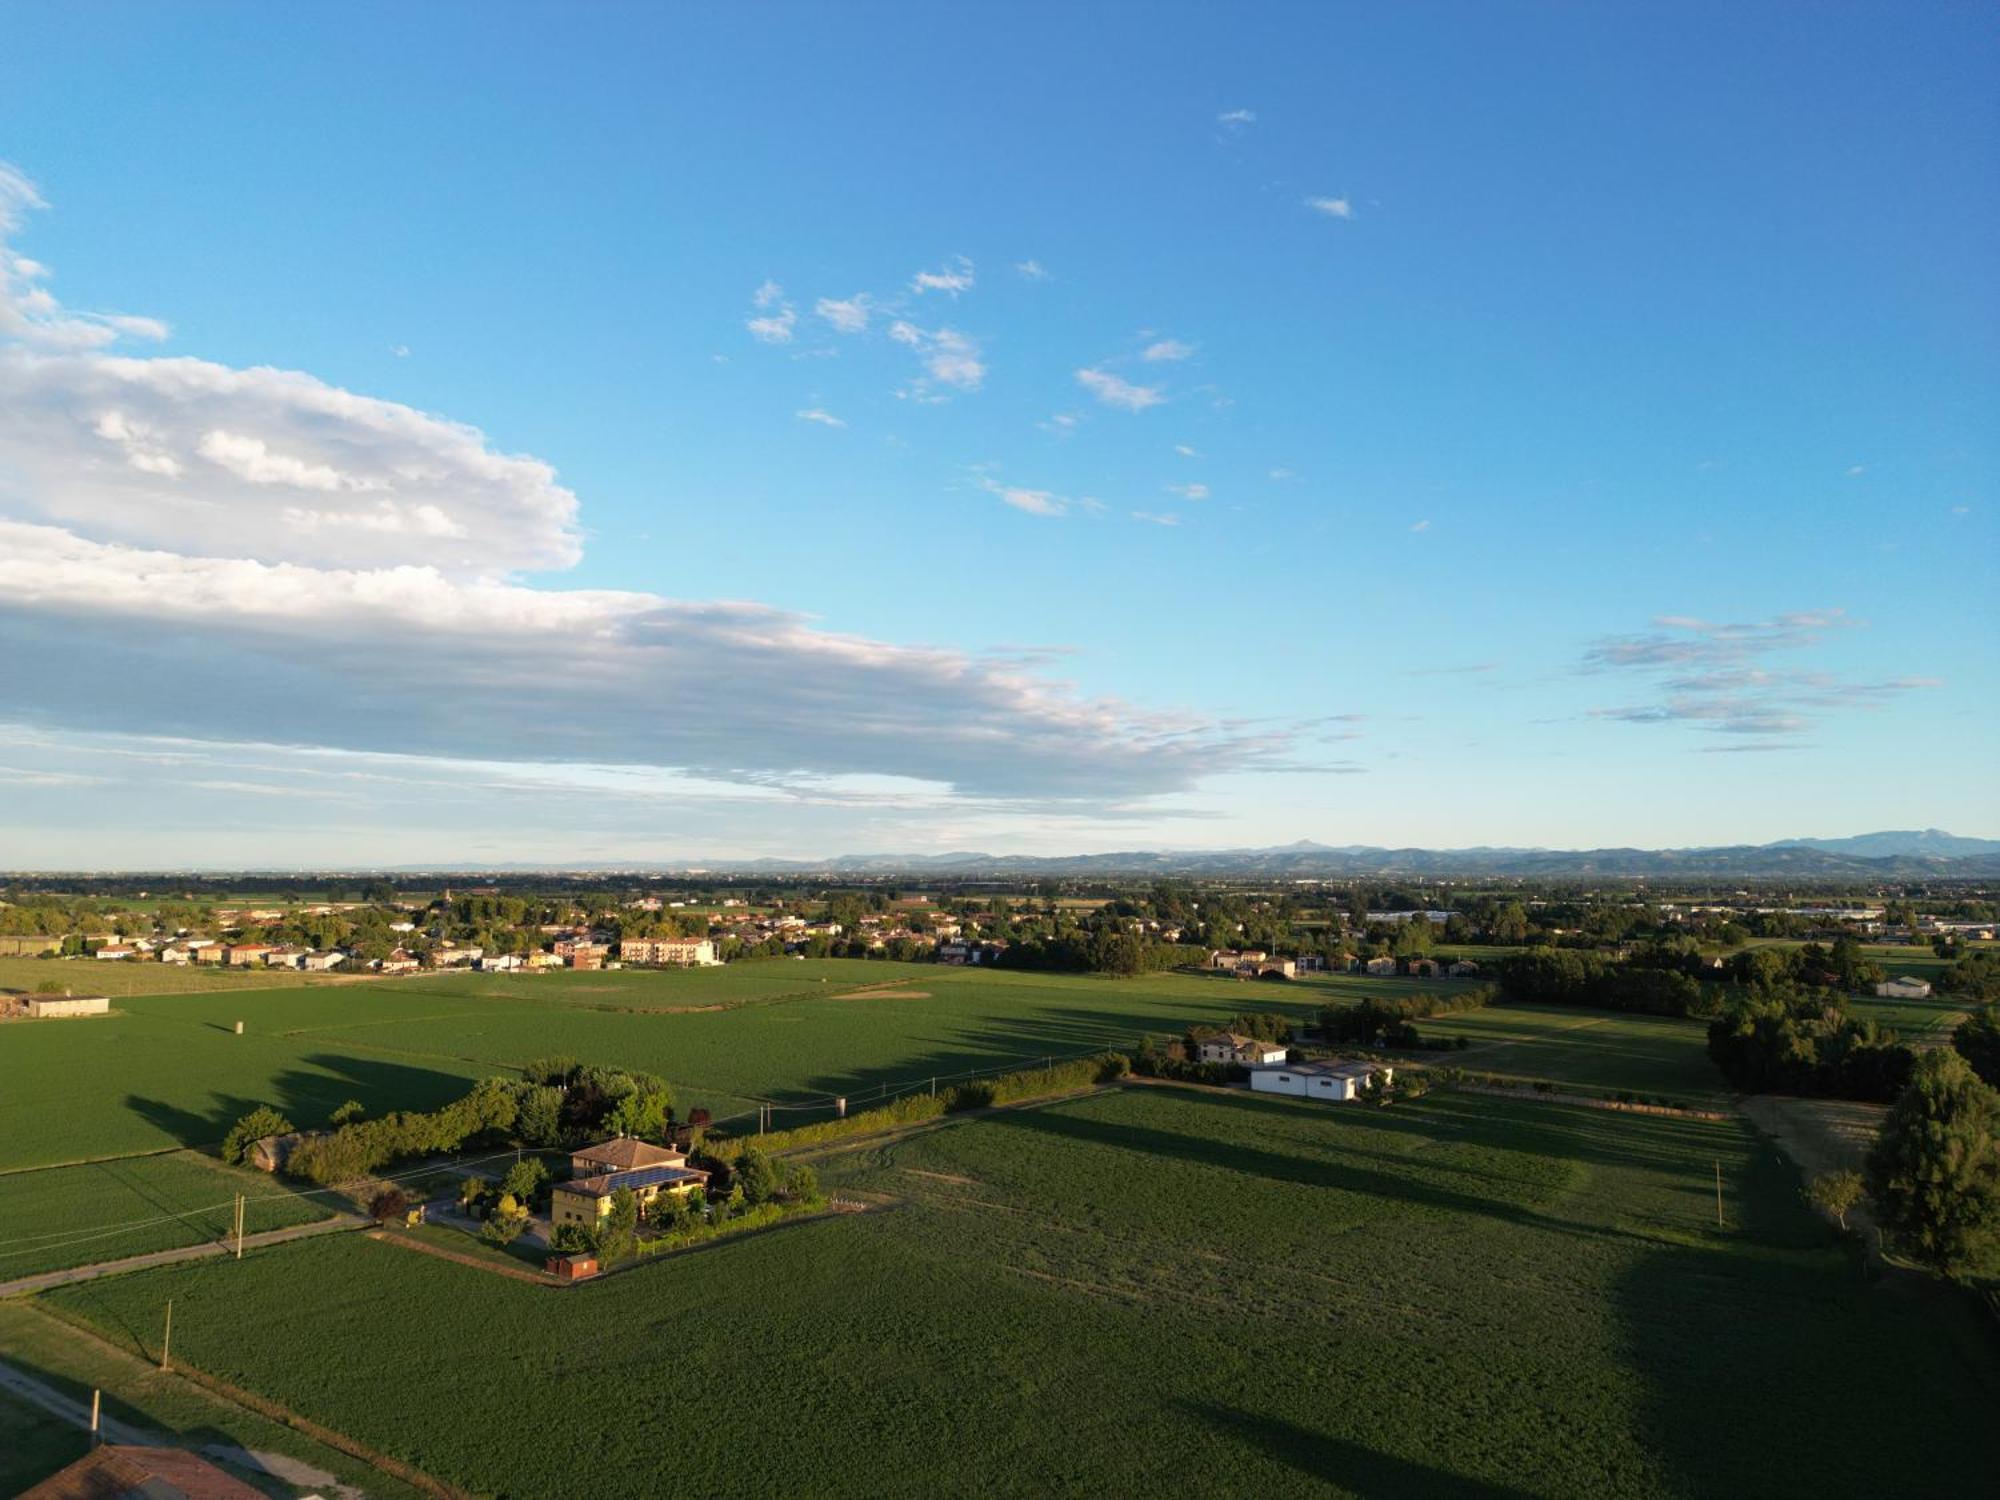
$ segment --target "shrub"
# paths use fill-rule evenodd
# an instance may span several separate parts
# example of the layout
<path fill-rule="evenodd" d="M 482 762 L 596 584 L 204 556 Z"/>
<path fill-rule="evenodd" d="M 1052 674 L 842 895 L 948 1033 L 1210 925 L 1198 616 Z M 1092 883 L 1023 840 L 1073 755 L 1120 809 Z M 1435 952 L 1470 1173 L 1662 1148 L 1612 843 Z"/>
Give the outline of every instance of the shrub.
<path fill-rule="evenodd" d="M 260 1106 L 243 1115 L 228 1132 L 222 1145 L 222 1157 L 225 1162 L 238 1165 L 244 1162 L 255 1142 L 270 1136 L 291 1134 L 295 1128 L 291 1122 L 276 1111 L 266 1106 Z"/>
<path fill-rule="evenodd" d="M 409 1200 L 401 1190 L 392 1187 L 376 1195 L 370 1205 L 370 1215 L 378 1222 L 386 1223 L 402 1219 L 408 1211 Z"/>

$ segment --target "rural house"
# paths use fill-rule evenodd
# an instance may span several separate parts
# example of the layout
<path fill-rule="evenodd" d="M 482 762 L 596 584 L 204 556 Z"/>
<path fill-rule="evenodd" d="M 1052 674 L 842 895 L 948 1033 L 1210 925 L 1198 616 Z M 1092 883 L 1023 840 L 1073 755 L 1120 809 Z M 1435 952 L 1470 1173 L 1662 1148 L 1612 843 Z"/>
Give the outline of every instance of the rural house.
<path fill-rule="evenodd" d="M 1396 959 L 1385 956 L 1367 960 L 1364 966 L 1365 972 L 1370 975 L 1384 977 L 1394 976 L 1397 971 Z"/>
<path fill-rule="evenodd" d="M 575 1224 L 594 1232 L 610 1212 L 612 1195 L 622 1188 L 632 1191 L 637 1197 L 642 1215 L 662 1194 L 683 1195 L 707 1183 L 707 1172 L 688 1167 L 686 1153 L 623 1135 L 573 1152 L 571 1160 L 572 1179 L 555 1185 L 552 1194 L 551 1225 Z"/>
<path fill-rule="evenodd" d="M 1237 1033 L 1224 1033 L 1201 1040 L 1199 1046 L 1199 1059 L 1202 1063 L 1221 1064 L 1233 1063 L 1253 1067 L 1269 1064 L 1283 1064 L 1288 1056 L 1287 1049 L 1282 1043 L 1264 1041 Z"/>

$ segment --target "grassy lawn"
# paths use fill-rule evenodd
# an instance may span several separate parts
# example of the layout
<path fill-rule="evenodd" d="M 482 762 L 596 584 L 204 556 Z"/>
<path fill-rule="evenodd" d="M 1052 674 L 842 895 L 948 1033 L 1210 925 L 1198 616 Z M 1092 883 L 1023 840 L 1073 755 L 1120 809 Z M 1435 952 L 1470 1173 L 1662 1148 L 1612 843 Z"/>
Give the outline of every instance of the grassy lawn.
<path fill-rule="evenodd" d="M 1592 1090 L 1625 1090 L 1697 1102 L 1713 1102 L 1726 1096 L 1726 1085 L 1706 1053 L 1706 1022 L 1575 1008 L 1510 1003 L 1420 1021 L 1419 1031 L 1425 1038 L 1465 1036 L 1474 1044 L 1463 1052 L 1427 1054 L 1424 1060 L 1463 1066 L 1475 1071 L 1549 1080 Z"/>
<path fill-rule="evenodd" d="M 197 1153 L 184 1151 L 83 1165 L 0 1174 L 0 1282 L 42 1272 L 219 1240 L 233 1228 L 235 1194 L 246 1194 L 245 1233 L 250 1234 L 326 1218 L 336 1206 L 330 1197 L 306 1198 L 264 1174 L 232 1169 Z"/>
<path fill-rule="evenodd" d="M 214 1445 L 254 1453 L 266 1473 L 289 1468 L 294 1485 L 258 1482 L 276 1494 L 341 1494 L 340 1485 L 352 1485 L 373 1500 L 418 1500 L 419 1492 L 285 1426 L 218 1399 L 175 1375 L 79 1336 L 74 1329 L 38 1311 L 30 1302 L 0 1302 L 0 1359 L 87 1404 L 93 1388 L 102 1390 L 104 1416 L 163 1434 L 179 1445 L 199 1450 Z M 84 1435 L 37 1408 L 0 1393 L 0 1494 L 12 1494 L 82 1454 Z M 231 1470 L 240 1477 L 254 1478 L 241 1467 Z"/>
<path fill-rule="evenodd" d="M 1748 1127 L 1445 1094 L 1383 1112 L 1163 1088 L 1135 1087 L 959 1124 L 821 1164 L 830 1186 L 894 1193 L 896 1211 L 819 1221 L 565 1291 L 530 1287 L 348 1235 L 68 1288 L 43 1298 L 134 1349 L 152 1349 L 164 1300 L 174 1298 L 176 1354 L 472 1490 L 524 1497 L 573 1495 L 580 1471 L 605 1492 L 876 1495 L 1114 1493 L 1613 1497 L 1767 1493 L 1874 1496 L 1906 1487 L 1910 1444 L 1883 1435 L 1921 1432 L 1929 1493 L 1983 1493 L 2000 1458 L 1990 1414 L 2000 1392 L 1993 1351 L 1958 1303 L 1868 1286 L 1799 1200 L 1797 1174 Z M 1722 1164 L 1728 1228 L 1713 1227 L 1712 1171 Z"/>
<path fill-rule="evenodd" d="M 1914 1044 L 1949 1043 L 1951 1033 L 1976 1007 L 1955 997 L 1939 996 L 1929 1000 L 1903 1000 L 1857 996 L 1848 998 L 1845 1009 L 1855 1018 L 1874 1021 L 1877 1025 L 1895 1030 L 1904 1041 Z"/>
<path fill-rule="evenodd" d="M 223 968 L 218 965 L 171 965 L 154 962 L 103 961 L 88 959 L 48 959 L 0 956 L 0 989 L 31 992 L 45 984 L 55 984 L 81 995 L 125 996 L 347 985 L 369 982 L 362 978 L 259 968 Z"/>

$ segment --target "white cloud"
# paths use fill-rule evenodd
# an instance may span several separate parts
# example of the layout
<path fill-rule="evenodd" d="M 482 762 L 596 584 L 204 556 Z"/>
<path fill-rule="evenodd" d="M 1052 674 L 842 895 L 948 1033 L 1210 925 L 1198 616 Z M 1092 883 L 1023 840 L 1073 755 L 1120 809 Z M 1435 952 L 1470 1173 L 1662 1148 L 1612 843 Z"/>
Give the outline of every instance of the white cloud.
<path fill-rule="evenodd" d="M 1044 281 L 1050 279 L 1050 274 L 1037 260 L 1030 259 L 1014 263 L 1014 269 L 1022 278 L 1032 281 Z"/>
<path fill-rule="evenodd" d="M 414 560 L 456 573 L 569 567 L 581 556 L 574 497 L 540 460 L 497 453 L 479 431 L 395 403 L 353 394 L 298 372 L 261 368 L 239 370 L 191 358 L 126 358 L 93 351 L 50 353 L 0 345 L 0 470 L 14 475 L 9 508 L 104 540 L 268 561 L 314 561 L 342 567 Z M 335 506 L 328 514 L 367 519 L 300 528 L 296 508 L 338 494 L 365 502 Z"/>
<path fill-rule="evenodd" d="M 12 252 L 5 241 L 24 227 L 28 215 L 47 206 L 27 174 L 0 160 L 0 340 L 13 340 L 32 348 L 55 351 L 103 348 L 122 337 L 158 341 L 169 337 L 168 325 L 156 318 L 125 314 L 79 311 L 64 308 L 44 284 L 52 274 L 44 264 Z"/>
<path fill-rule="evenodd" d="M 195 358 L 124 358 L 91 346 L 50 349 L 33 333 L 0 340 L 0 659 L 35 664 L 10 680 L 4 716 L 50 734 L 170 736 L 206 742 L 282 741 L 292 752 L 478 758 L 503 753 L 518 765 L 664 768 L 747 787 L 844 777 L 909 778 L 961 798 L 1097 808 L 1188 789 L 1206 775 L 1255 769 L 1282 756 L 1286 734 L 1084 695 L 1020 658 L 838 635 L 766 604 L 675 600 L 649 592 L 529 587 L 505 575 L 578 561 L 577 501 L 543 461 L 496 452 L 476 429 L 276 368 L 235 369 Z M 985 373 L 970 338 L 942 328 L 917 338 L 930 381 L 972 389 Z M 1033 515 L 1063 515 L 1071 503 L 1050 492 L 991 484 L 1002 502 Z M 39 200 L 14 183 L 0 199 L 0 225 L 12 224 Z M 791 310 L 771 283 L 756 294 L 760 311 Z M 20 262 L 0 242 L 0 266 Z"/>
<path fill-rule="evenodd" d="M 1289 468 L 1279 467 L 1268 471 L 1268 478 L 1277 482 L 1289 481 L 1295 477 L 1295 471 Z"/>
<path fill-rule="evenodd" d="M 1196 352 L 1194 346 L 1178 340 L 1169 338 L 1153 342 L 1142 353 L 1142 359 L 1149 362 L 1176 362 L 1186 360 Z"/>
<path fill-rule="evenodd" d="M 940 290 L 955 298 L 975 285 L 974 263 L 966 256 L 956 256 L 952 265 L 938 271 L 921 271 L 913 279 L 910 289 L 919 294 Z"/>
<path fill-rule="evenodd" d="M 758 341 L 770 344 L 785 344 L 792 341 L 796 322 L 796 311 L 787 306 L 778 313 L 747 319 L 744 326 Z"/>
<path fill-rule="evenodd" d="M 1114 374 L 1094 368 L 1085 368 L 1075 371 L 1075 379 L 1102 403 L 1136 413 L 1160 404 L 1166 399 L 1159 388 L 1133 384 Z"/>
<path fill-rule="evenodd" d="M 409 346 L 400 343 L 390 347 L 391 355 L 397 358 L 407 358 L 411 352 Z"/>
<path fill-rule="evenodd" d="M 1346 197 L 1310 197 L 1305 200 L 1305 205 L 1324 216 L 1342 220 L 1351 220 L 1354 216 L 1352 205 Z"/>
<path fill-rule="evenodd" d="M 815 304 L 815 312 L 838 332 L 846 334 L 859 334 L 867 329 L 871 308 L 867 294 L 858 293 L 846 299 L 819 298 Z"/>
<path fill-rule="evenodd" d="M 1041 429 L 1061 437 L 1072 436 L 1082 421 L 1078 414 L 1067 412 L 1058 412 L 1036 425 Z"/>
<path fill-rule="evenodd" d="M 1061 517 L 1068 513 L 1069 501 L 1049 491 L 1006 485 L 989 478 L 981 481 L 982 487 L 1002 500 L 1005 504 L 1029 514 L 1044 517 Z"/>
<path fill-rule="evenodd" d="M 1207 485 L 1199 483 L 1190 483 L 1179 485 L 1169 485 L 1165 487 L 1168 492 L 1190 501 L 1204 501 L 1210 498 L 1210 490 Z"/>
<path fill-rule="evenodd" d="M 927 331 L 905 320 L 898 320 L 888 329 L 891 340 L 918 351 L 926 374 L 912 381 L 901 394 L 921 402 L 935 402 L 947 398 L 935 388 L 941 385 L 966 394 L 979 390 L 987 373 L 980 347 L 972 337 L 949 327 Z"/>
<path fill-rule="evenodd" d="M 1250 109 L 1239 108 L 1220 113 L 1217 117 L 1218 123 L 1226 127 L 1238 128 L 1254 122 L 1258 116 Z"/>
<path fill-rule="evenodd" d="M 491 581 L 455 581 L 428 567 L 344 570 L 190 556 L 94 543 L 55 528 L 0 520 L 0 649 L 37 660 L 32 689 L 9 702 L 10 714 L 63 730 L 252 739 L 391 754 L 490 757 L 498 746 L 521 763 L 572 761 L 670 767 L 751 784 L 800 774 L 909 776 L 948 784 L 964 795 L 1104 800 L 1183 789 L 1204 774 L 1253 768 L 1281 752 L 1286 736 L 1089 698 L 1014 664 L 947 649 L 902 646 L 818 630 L 796 615 L 756 604 L 681 602 L 639 592 L 535 589 Z M 1036 516 L 1062 515 L 1065 502 L 1046 492 L 994 484 L 1001 500 Z"/>
<path fill-rule="evenodd" d="M 1200 457 L 1198 450 L 1187 444 L 1175 444 L 1173 450 L 1176 454 L 1182 457 L 1191 459 Z"/>
<path fill-rule="evenodd" d="M 845 421 L 820 408 L 811 408 L 798 410 L 795 415 L 798 420 L 834 428 L 845 428 L 847 425 Z"/>
<path fill-rule="evenodd" d="M 1867 472 L 1867 466 L 1864 464 L 1856 464 L 1849 467 L 1845 470 L 1846 477 L 1859 477 Z"/>
<path fill-rule="evenodd" d="M 1133 519 L 1146 523 L 1164 527 L 1176 527 L 1180 525 L 1179 517 L 1172 514 L 1159 514 L 1133 510 L 1131 514 Z"/>
<path fill-rule="evenodd" d="M 769 309 L 781 305 L 784 300 L 783 287 L 774 280 L 767 278 L 755 291 L 752 297 L 753 305 L 759 309 Z"/>
<path fill-rule="evenodd" d="M 1432 523 L 1427 519 L 1423 519 L 1413 524 L 1409 529 L 1414 533 L 1420 533 L 1428 531 L 1431 527 Z"/>

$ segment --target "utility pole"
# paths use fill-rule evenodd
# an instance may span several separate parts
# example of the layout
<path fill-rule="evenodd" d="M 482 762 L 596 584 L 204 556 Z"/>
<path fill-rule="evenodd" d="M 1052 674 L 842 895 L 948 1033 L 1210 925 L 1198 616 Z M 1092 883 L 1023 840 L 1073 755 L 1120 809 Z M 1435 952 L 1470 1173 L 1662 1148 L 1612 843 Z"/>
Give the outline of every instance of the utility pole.
<path fill-rule="evenodd" d="M 239 1192 L 236 1199 L 235 1228 L 235 1237 L 236 1243 L 235 1258 L 241 1260 L 243 1251 L 245 1204 L 245 1196 Z"/>
<path fill-rule="evenodd" d="M 172 1302 L 170 1298 L 166 1303 L 165 1322 L 160 1367 L 162 1371 L 168 1371 L 170 1367 L 170 1349 L 172 1314 Z"/>
<path fill-rule="evenodd" d="M 1724 1228 L 1722 1184 L 1719 1160 L 1715 1164 L 1716 1208 L 1718 1229 Z"/>
<path fill-rule="evenodd" d="M 101 1389 L 94 1388 L 92 1396 L 90 1430 L 91 1446 L 95 1447 L 100 1440 L 101 1394 Z"/>

